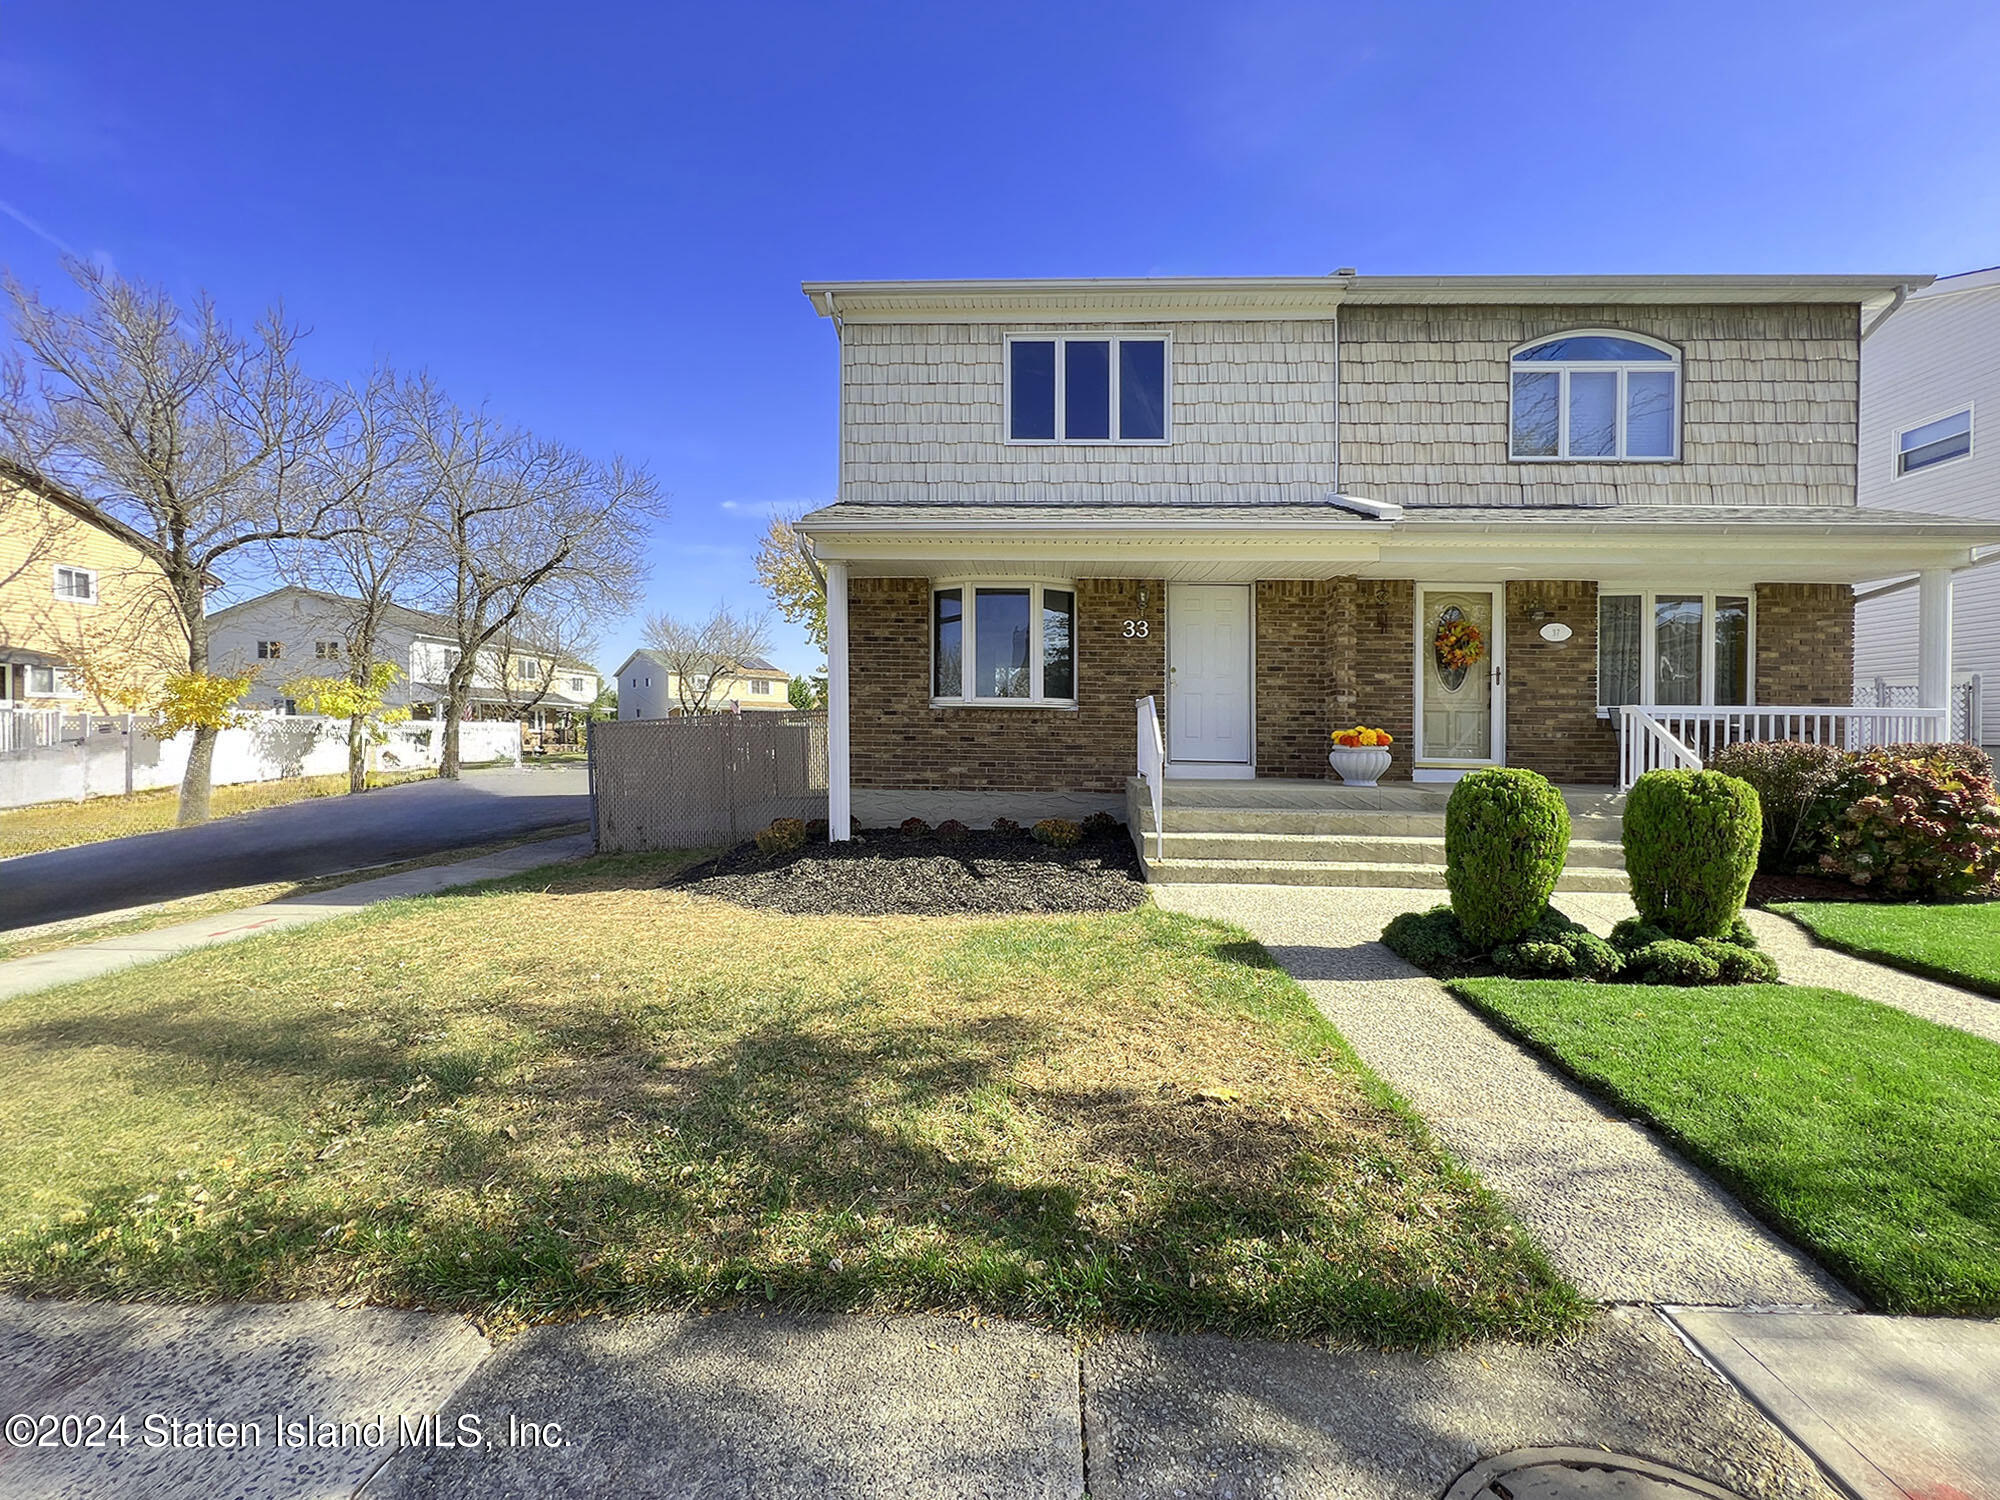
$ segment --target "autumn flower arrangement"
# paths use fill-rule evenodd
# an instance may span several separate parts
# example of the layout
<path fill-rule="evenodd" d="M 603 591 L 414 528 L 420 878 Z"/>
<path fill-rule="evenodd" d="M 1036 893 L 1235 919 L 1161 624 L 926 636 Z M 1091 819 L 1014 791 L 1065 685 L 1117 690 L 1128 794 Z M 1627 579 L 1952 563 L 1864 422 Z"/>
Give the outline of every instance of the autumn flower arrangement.
<path fill-rule="evenodd" d="M 1468 669 L 1479 662 L 1485 654 L 1485 641 L 1479 628 L 1469 620 L 1460 618 L 1441 623 L 1434 637 L 1434 648 L 1439 665 L 1444 670 Z"/>
<path fill-rule="evenodd" d="M 1345 748 L 1370 748 L 1385 747 L 1394 743 L 1393 736 L 1385 730 L 1363 726 L 1356 726 L 1352 728 L 1332 731 L 1331 740 L 1335 745 Z"/>

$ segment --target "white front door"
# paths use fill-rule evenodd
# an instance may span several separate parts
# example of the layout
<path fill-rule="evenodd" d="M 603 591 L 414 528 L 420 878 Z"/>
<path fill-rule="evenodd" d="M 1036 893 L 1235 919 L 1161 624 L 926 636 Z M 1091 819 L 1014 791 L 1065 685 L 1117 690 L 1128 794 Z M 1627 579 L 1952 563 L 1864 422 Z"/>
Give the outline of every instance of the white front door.
<path fill-rule="evenodd" d="M 1194 765 L 1249 767 L 1251 759 L 1251 596 L 1249 587 L 1172 585 L 1167 592 L 1169 682 L 1167 722 L 1169 761 Z"/>
<path fill-rule="evenodd" d="M 1414 757 L 1420 780 L 1426 764 L 1444 773 L 1502 762 L 1504 713 L 1502 705 L 1504 639 L 1496 624 L 1504 620 L 1503 589 L 1497 586 L 1418 587 L 1416 655 L 1417 699 L 1417 743 Z"/>

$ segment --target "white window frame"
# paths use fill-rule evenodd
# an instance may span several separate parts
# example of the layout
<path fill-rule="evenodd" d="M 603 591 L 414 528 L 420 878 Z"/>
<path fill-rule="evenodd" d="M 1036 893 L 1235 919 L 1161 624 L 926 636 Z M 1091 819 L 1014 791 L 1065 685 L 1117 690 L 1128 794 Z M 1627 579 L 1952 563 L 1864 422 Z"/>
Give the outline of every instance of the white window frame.
<path fill-rule="evenodd" d="M 1005 446 L 1036 447 L 1167 447 L 1173 440 L 1173 395 L 1175 367 L 1172 337 L 1168 331 L 1127 329 L 1092 331 L 1071 330 L 1038 332 L 1023 330 L 1004 335 L 1002 379 L 1003 391 L 1002 439 Z M 1110 356 L 1110 409 L 1112 435 L 1105 438 L 1070 438 L 1065 435 L 1066 345 L 1070 341 L 1113 344 Z M 1016 341 L 1055 343 L 1055 413 L 1058 434 L 1051 438 L 1016 438 L 1012 436 L 1012 346 Z M 1117 435 L 1120 418 L 1120 361 L 1116 344 L 1125 341 L 1163 343 L 1162 437 L 1127 439 Z"/>
<path fill-rule="evenodd" d="M 1642 619 L 1639 708 L 1660 709 L 1670 713 L 1677 709 L 1754 707 L 1757 703 L 1757 654 L 1758 605 L 1755 586 L 1727 587 L 1658 585 L 1646 588 L 1599 584 L 1598 600 L 1613 597 L 1637 597 L 1641 602 Z M 1657 633 L 1656 600 L 1660 597 L 1698 597 L 1702 599 L 1703 643 L 1702 698 L 1700 704 L 1662 705 L 1655 703 L 1657 684 Z M 1748 608 L 1746 650 L 1745 704 L 1716 704 L 1716 600 L 1720 597 L 1747 599 Z M 1594 661 L 1598 717 L 1610 718 L 1620 706 L 1603 703 L 1602 617 L 1599 613 Z"/>
<path fill-rule="evenodd" d="M 100 601 L 98 569 L 66 564 L 55 564 L 52 571 L 52 594 L 57 600 L 67 603 L 97 605 Z M 66 573 L 77 574 L 87 579 L 89 591 L 87 598 L 63 591 L 62 576 Z"/>
<path fill-rule="evenodd" d="M 1070 593 L 1072 601 L 1072 692 L 1080 685 L 1081 665 L 1078 620 L 1080 597 L 1074 580 L 1031 577 L 982 577 L 974 579 L 942 578 L 933 580 L 927 598 L 927 694 L 933 708 L 1034 708 L 1073 711 L 1079 706 L 1077 697 L 1047 698 L 1043 690 L 1043 595 L 1048 589 Z M 1016 590 L 1029 589 L 1030 640 L 1029 645 L 1030 695 L 1024 698 L 971 697 L 963 693 L 964 684 L 976 675 L 976 595 L 979 590 Z M 946 697 L 936 695 L 937 593 L 953 590 L 961 591 L 961 695 Z"/>
<path fill-rule="evenodd" d="M 1952 463 L 1971 459 L 1976 447 L 1977 420 L 1973 401 L 1967 400 L 1923 419 L 1900 425 L 1895 429 L 1891 447 L 1892 480 L 1915 478 L 1947 467 Z M 1904 470 L 1902 440 L 1905 435 L 1922 427 L 1957 416 L 1962 413 L 1967 417 L 1967 447 L 1964 453 L 1930 463 L 1913 470 Z"/>
<path fill-rule="evenodd" d="M 1508 401 L 1507 444 L 1510 463 L 1676 463 L 1681 461 L 1685 381 L 1683 352 L 1671 344 L 1630 330 L 1610 328 L 1576 328 L 1540 335 L 1509 350 L 1507 377 Z M 1570 372 L 1617 372 L 1615 453 L 1611 455 L 1569 455 Z M 1632 372 L 1673 373 L 1672 451 L 1665 455 L 1626 455 L 1628 375 Z M 1515 420 L 1515 376 L 1520 373 L 1549 373 L 1558 374 L 1558 441 L 1556 454 L 1523 454 L 1514 452 Z M 1604 336 L 1642 344 L 1670 355 L 1670 364 L 1621 360 L 1569 360 L 1516 363 L 1522 354 L 1559 339 Z"/>
<path fill-rule="evenodd" d="M 71 681 L 64 666 L 34 663 L 21 663 L 18 668 L 23 698 L 50 698 L 73 699 L 82 696 L 81 688 Z M 51 689 L 45 693 L 34 688 L 33 675 L 41 671 L 50 672 Z"/>

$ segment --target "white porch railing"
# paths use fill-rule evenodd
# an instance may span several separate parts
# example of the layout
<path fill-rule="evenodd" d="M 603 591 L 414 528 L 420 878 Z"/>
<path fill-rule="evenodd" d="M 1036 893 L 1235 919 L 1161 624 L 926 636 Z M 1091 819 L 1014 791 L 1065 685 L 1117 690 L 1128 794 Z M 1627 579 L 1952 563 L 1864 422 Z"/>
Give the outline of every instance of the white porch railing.
<path fill-rule="evenodd" d="M 61 743 L 64 738 L 64 715 L 61 709 L 24 709 L 0 709 L 0 753 L 41 749 Z"/>
<path fill-rule="evenodd" d="M 1156 858 L 1163 857 L 1165 755 L 1163 738 L 1155 698 L 1149 695 L 1136 701 L 1137 776 L 1147 785 L 1155 826 Z"/>
<path fill-rule="evenodd" d="M 1625 705 L 1619 712 L 1620 786 L 1628 787 L 1647 771 L 1672 768 L 1699 769 L 1726 745 L 1742 742 L 1799 741 L 1854 751 L 1889 744 L 1948 739 L 1952 728 L 1949 709 L 1790 706 L 1705 708 Z"/>

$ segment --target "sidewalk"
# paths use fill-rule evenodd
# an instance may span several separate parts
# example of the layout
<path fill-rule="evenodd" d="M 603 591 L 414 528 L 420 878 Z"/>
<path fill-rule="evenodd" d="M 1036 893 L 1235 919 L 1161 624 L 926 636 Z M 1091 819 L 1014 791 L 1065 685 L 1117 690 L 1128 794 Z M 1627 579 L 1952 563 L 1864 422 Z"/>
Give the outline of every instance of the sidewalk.
<path fill-rule="evenodd" d="M 2000 1043 L 2000 1001 L 1849 954 L 1819 943 L 1803 926 L 1780 914 L 1751 909 L 1744 912 L 1760 945 L 1775 956 L 1786 982 L 1836 989 L 1906 1011 L 1914 1015 Z"/>
<path fill-rule="evenodd" d="M 1455 1477 L 1486 1455 L 1523 1448 L 1565 1447 L 1639 1454 L 1767 1500 L 1835 1500 L 1810 1462 L 1648 1309 L 1611 1310 L 1581 1340 L 1548 1349 L 1486 1344 L 1433 1357 L 1187 1336 L 1117 1335 L 1086 1344 L 1022 1325 L 924 1317 L 795 1316 L 749 1309 L 714 1315 L 656 1315 L 533 1329 L 494 1350 L 459 1317 L 318 1304 L 170 1309 L 0 1300 L 0 1404 L 8 1415 L 62 1412 L 126 1417 L 126 1446 L 0 1449 L 0 1500 L 454 1500 L 575 1500 L 647 1495 L 749 1500 L 930 1500 L 934 1497 L 1121 1500 L 1181 1496 L 1349 1500 L 1436 1500 Z M 278 1415 L 324 1441 L 279 1446 Z M 143 1446 L 176 1419 L 181 1443 Z"/>
<path fill-rule="evenodd" d="M 469 860 L 428 866 L 124 936 L 107 938 L 74 947 L 0 963 L 0 1001 L 54 986 L 75 982 L 198 948 L 325 921 L 382 901 L 422 895 L 513 874 L 542 865 L 584 857 L 592 851 L 588 834 L 578 834 L 527 843 Z"/>
<path fill-rule="evenodd" d="M 1392 915 L 1437 904 L 1437 892 L 1343 888 L 1322 889 L 1239 885 L 1167 885 L 1154 893 L 1161 906 L 1226 921 L 1248 929 L 1305 988 L 1366 1064 L 1409 1101 L 1460 1160 L 1499 1194 L 1563 1272 L 1591 1299 L 1607 1303 L 1853 1307 L 1854 1299 L 1808 1259 L 1765 1229 L 1714 1181 L 1675 1155 L 1648 1129 L 1614 1114 L 1451 998 L 1441 985 L 1392 954 L 1375 940 Z"/>

